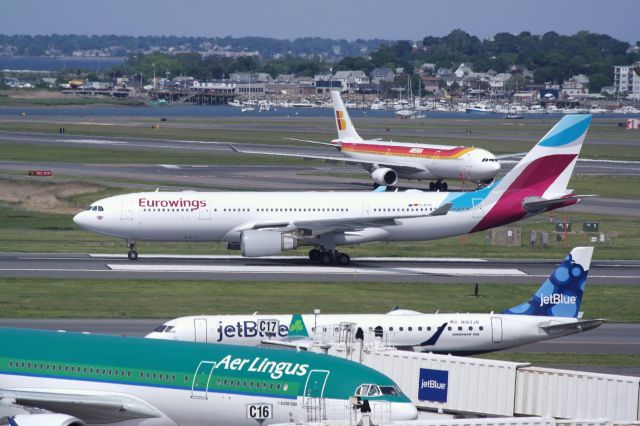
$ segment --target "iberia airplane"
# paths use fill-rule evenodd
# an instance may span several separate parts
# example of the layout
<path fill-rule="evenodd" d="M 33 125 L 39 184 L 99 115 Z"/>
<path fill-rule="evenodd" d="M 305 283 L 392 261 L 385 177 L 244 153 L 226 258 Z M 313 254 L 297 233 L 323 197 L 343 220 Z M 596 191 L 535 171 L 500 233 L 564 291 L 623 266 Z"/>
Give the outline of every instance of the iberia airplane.
<path fill-rule="evenodd" d="M 394 310 L 386 314 L 344 314 L 292 315 L 274 314 L 195 316 L 181 317 L 164 323 L 146 337 L 158 339 L 192 341 L 246 345 L 256 345 L 263 343 L 304 348 L 317 342 L 328 344 L 344 341 L 349 332 L 351 338 L 359 338 L 366 343 L 374 343 L 378 341 L 387 345 L 415 351 L 466 355 L 501 350 L 589 330 L 601 326 L 602 320 L 583 320 L 579 318 L 579 311 L 594 247 L 578 247 L 573 249 L 530 299 L 499 314 L 457 313 L 443 313 L 427 314 L 406 310 Z"/>
<path fill-rule="evenodd" d="M 336 247 L 373 241 L 409 241 L 432 240 L 476 232 L 510 223 L 532 215 L 574 204 L 581 198 L 567 188 L 592 117 L 587 115 L 566 115 L 503 178 L 482 189 L 471 192 L 425 192 L 414 190 L 399 192 L 149 192 L 120 195 L 96 201 L 73 218 L 74 222 L 87 230 L 128 240 L 130 260 L 137 259 L 136 241 L 225 241 L 230 249 L 240 249 L 243 256 L 255 257 L 277 255 L 284 251 L 304 245 L 315 247 L 308 253 L 311 259 L 328 263 L 349 264 L 348 254 L 336 252 Z"/>
<path fill-rule="evenodd" d="M 338 149 L 343 155 L 337 156 L 295 154 L 269 151 L 256 151 L 241 149 L 233 145 L 229 146 L 236 152 L 248 154 L 257 154 L 319 160 L 359 165 L 368 171 L 375 184 L 383 186 L 395 186 L 399 178 L 415 180 L 430 180 L 430 190 L 448 190 L 448 184 L 443 180 L 452 179 L 469 181 L 481 184 L 488 184 L 495 178 L 501 167 L 498 159 L 489 151 L 475 147 L 421 144 L 375 140 L 364 140 L 357 132 L 342 101 L 339 91 L 331 91 L 338 137 L 329 143 L 305 140 L 297 141 L 332 146 Z"/>
<path fill-rule="evenodd" d="M 81 426 L 95 424 L 161 426 L 246 425 L 305 422 L 334 422 L 348 420 L 359 414 L 356 407 L 368 406 L 376 424 L 417 418 L 417 410 L 391 379 L 372 369 L 344 359 L 311 353 L 236 346 L 163 341 L 140 338 L 121 337 L 1 328 L 0 337 L 0 418 L 8 417 L 11 425 L 24 426 Z M 349 399 L 356 395 L 360 400 L 352 406 Z"/>

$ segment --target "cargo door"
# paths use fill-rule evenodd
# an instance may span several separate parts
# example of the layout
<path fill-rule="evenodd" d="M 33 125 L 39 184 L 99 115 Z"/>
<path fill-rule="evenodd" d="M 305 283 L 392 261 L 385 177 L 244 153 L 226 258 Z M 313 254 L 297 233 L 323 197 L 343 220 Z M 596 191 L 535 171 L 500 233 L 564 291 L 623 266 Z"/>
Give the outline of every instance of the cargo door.
<path fill-rule="evenodd" d="M 133 216 L 134 200 L 126 200 L 122 202 L 121 219 L 122 220 L 133 220 Z"/>
<path fill-rule="evenodd" d="M 212 374 L 215 367 L 215 363 L 208 361 L 201 361 L 194 375 L 192 386 L 192 391 L 191 398 L 198 399 L 208 399 L 208 389 Z"/>
<path fill-rule="evenodd" d="M 195 342 L 200 342 L 207 343 L 207 322 L 206 318 L 195 318 L 194 321 L 194 334 Z"/>
<path fill-rule="evenodd" d="M 503 337 L 502 321 L 500 317 L 492 317 L 491 319 L 492 331 L 492 342 L 495 343 L 502 343 Z"/>

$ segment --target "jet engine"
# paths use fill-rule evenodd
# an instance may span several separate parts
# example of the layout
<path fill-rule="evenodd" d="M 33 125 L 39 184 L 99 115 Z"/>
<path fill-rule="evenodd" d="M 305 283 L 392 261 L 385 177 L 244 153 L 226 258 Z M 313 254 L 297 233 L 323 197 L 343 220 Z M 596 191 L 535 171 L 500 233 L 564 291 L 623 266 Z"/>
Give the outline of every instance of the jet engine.
<path fill-rule="evenodd" d="M 26 414 L 16 415 L 13 419 L 14 423 L 19 426 L 86 426 L 86 423 L 74 417 L 64 414 L 49 413 L 47 414 Z"/>
<path fill-rule="evenodd" d="M 393 186 L 397 183 L 398 179 L 398 175 L 396 171 L 392 169 L 388 168 L 377 168 L 371 173 L 371 177 L 374 182 L 379 185 L 384 186 Z"/>
<path fill-rule="evenodd" d="M 283 251 L 297 248 L 297 240 L 291 236 L 275 231 L 248 230 L 241 233 L 241 252 L 244 257 L 256 257 L 274 255 L 280 254 Z"/>

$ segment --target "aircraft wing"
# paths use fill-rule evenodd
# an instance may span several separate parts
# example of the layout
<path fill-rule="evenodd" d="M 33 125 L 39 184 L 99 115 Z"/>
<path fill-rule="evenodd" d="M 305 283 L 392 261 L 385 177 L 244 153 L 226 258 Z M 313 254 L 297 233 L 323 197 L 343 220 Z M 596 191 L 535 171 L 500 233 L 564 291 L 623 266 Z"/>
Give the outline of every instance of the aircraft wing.
<path fill-rule="evenodd" d="M 587 331 L 599 327 L 603 323 L 604 319 L 596 319 L 592 320 L 582 320 L 574 322 L 566 323 L 552 324 L 544 326 L 540 326 L 540 328 L 549 334 L 570 334 Z"/>
<path fill-rule="evenodd" d="M 374 167 L 387 167 L 406 174 L 418 173 L 426 171 L 426 169 L 420 167 L 397 163 L 384 161 L 385 162 L 377 162 L 353 159 L 343 156 L 320 155 L 310 154 L 302 154 L 286 153 L 270 151 L 258 151 L 241 149 L 232 144 L 226 144 L 235 152 L 245 154 L 267 155 L 294 158 L 298 158 L 304 160 L 317 160 L 324 161 L 328 163 L 341 163 L 357 165 L 367 169 Z"/>
<path fill-rule="evenodd" d="M 98 424 L 115 423 L 134 419 L 157 418 L 162 417 L 162 413 L 153 407 L 137 399 L 123 395 L 103 393 L 73 392 L 66 393 L 62 390 L 42 388 L 29 388 L 29 390 L 22 390 L 0 389 L 0 402 L 9 401 L 22 406 L 35 407 L 52 412 L 70 415 L 82 420 L 89 424 Z"/>
<path fill-rule="evenodd" d="M 365 228 L 374 227 L 395 226 L 400 224 L 399 220 L 405 219 L 446 215 L 452 206 L 452 203 L 445 203 L 438 208 L 427 214 L 401 215 L 403 216 L 394 215 L 371 217 L 354 217 L 350 218 L 297 220 L 289 222 L 283 221 L 268 221 L 270 220 L 251 222 L 247 223 L 235 228 L 233 231 L 238 232 L 249 230 L 270 229 L 278 230 L 284 232 L 298 230 L 303 230 L 310 231 L 310 235 L 319 235 L 331 232 L 346 232 L 359 230 Z M 308 231 L 305 235 L 309 235 Z"/>

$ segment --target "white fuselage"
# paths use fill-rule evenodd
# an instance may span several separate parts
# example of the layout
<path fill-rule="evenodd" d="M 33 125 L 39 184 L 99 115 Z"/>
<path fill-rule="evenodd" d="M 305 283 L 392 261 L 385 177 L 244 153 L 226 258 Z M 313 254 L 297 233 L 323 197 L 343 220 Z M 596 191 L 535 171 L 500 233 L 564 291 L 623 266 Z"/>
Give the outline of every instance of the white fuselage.
<path fill-rule="evenodd" d="M 541 326 L 575 323 L 577 319 L 571 318 L 494 314 L 423 314 L 410 311 L 394 311 L 387 314 L 339 314 L 302 315 L 310 338 L 320 342 L 330 343 L 339 341 L 341 337 L 340 324 L 353 323 L 354 338 L 357 328 L 363 329 L 365 343 L 377 339 L 390 346 L 409 348 L 418 351 L 466 354 L 500 350 L 549 339 L 570 333 L 547 333 Z M 164 323 L 168 328 L 150 333 L 147 337 L 163 339 L 246 345 L 256 345 L 268 338 L 281 339 L 287 337 L 292 315 L 223 315 L 219 316 L 194 316 L 178 318 Z"/>
<path fill-rule="evenodd" d="M 135 193 L 111 197 L 93 203 L 100 211 L 85 210 L 74 217 L 74 221 L 87 230 L 111 236 L 142 241 L 214 241 L 239 242 L 242 231 L 263 224 L 262 228 L 276 227 L 294 223 L 299 228 L 305 228 L 304 222 L 331 219 L 383 218 L 392 216 L 398 218 L 395 225 L 361 228 L 357 231 L 328 233 L 332 244 L 343 245 L 385 240 L 430 240 L 469 233 L 481 219 L 486 208 L 451 210 L 444 216 L 426 216 L 459 193 L 407 191 L 394 193 L 362 192 L 228 192 L 165 192 Z M 299 235 L 299 244 L 318 244 L 316 239 L 305 240 L 304 235 Z M 310 224 L 309 228 L 316 231 L 323 229 Z M 481 198 L 474 202 L 479 206 Z"/>

